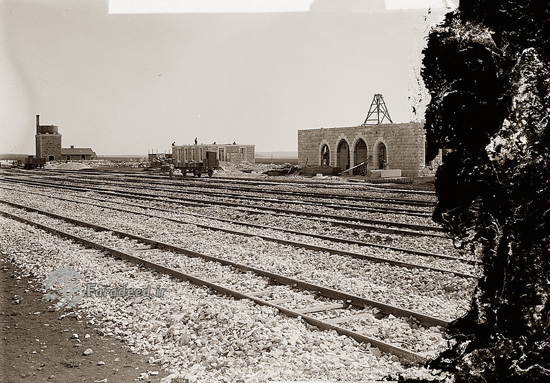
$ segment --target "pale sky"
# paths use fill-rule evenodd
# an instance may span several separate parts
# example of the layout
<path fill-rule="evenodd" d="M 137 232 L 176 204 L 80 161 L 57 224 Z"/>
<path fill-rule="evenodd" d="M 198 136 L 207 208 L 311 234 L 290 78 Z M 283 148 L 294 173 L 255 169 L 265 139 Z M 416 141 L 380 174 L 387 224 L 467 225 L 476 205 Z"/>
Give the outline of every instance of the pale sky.
<path fill-rule="evenodd" d="M 455 0 L 383 0 L 224 0 L 226 9 L 217 6 L 218 0 L 180 0 L 177 11 L 170 8 L 176 0 L 131 1 L 142 10 L 121 9 L 124 0 L 92 0 L 1 0 L 0 25 L 3 37 L 0 43 L 0 153 L 34 154 L 35 115 L 39 113 L 42 125 L 59 125 L 64 147 L 90 147 L 99 155 L 146 155 L 149 150 L 169 151 L 171 143 L 191 144 L 197 136 L 199 143 L 228 143 L 255 144 L 257 151 L 297 151 L 297 131 L 303 129 L 360 125 L 364 121 L 374 94 L 382 93 L 393 122 L 408 122 L 412 119 L 409 97 L 415 90 L 411 75 L 413 66 L 418 68 L 423 40 L 428 24 L 441 19 L 446 7 L 455 7 Z M 209 3 L 208 10 L 192 9 L 193 5 Z M 159 5 L 159 9 L 142 11 L 147 3 Z"/>

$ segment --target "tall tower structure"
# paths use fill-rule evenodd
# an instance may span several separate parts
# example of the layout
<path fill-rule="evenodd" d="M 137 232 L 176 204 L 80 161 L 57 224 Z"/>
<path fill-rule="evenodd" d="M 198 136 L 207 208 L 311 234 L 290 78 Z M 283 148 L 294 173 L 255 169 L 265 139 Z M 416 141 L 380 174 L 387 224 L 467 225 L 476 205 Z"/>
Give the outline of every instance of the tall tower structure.
<path fill-rule="evenodd" d="M 362 125 L 364 126 L 374 124 L 381 124 L 386 118 L 391 123 L 393 123 L 391 119 L 382 95 L 383 94 L 375 94 L 367 115 L 366 119 Z"/>
<path fill-rule="evenodd" d="M 60 160 L 62 159 L 61 152 L 62 143 L 61 136 L 58 132 L 58 126 L 52 125 L 40 125 L 39 120 L 39 115 L 36 115 L 36 133 L 35 137 L 36 141 L 36 158 L 46 158 L 47 161 Z"/>

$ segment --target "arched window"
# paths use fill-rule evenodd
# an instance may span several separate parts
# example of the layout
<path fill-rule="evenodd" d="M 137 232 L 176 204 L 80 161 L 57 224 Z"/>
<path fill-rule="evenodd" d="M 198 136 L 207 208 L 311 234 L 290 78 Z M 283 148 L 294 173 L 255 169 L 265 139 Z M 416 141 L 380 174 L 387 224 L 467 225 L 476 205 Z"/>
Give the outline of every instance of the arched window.
<path fill-rule="evenodd" d="M 366 161 L 368 152 L 367 150 L 367 146 L 364 140 L 363 139 L 359 139 L 356 144 L 355 146 L 354 153 L 354 166 L 356 166 Z M 362 172 L 362 168 L 357 168 L 353 170 L 353 174 L 357 175 L 361 173 Z"/>
<path fill-rule="evenodd" d="M 321 150 L 321 166 L 329 166 L 330 162 L 330 152 L 329 148 L 327 144 L 324 144 Z"/>
<path fill-rule="evenodd" d="M 49 155 L 48 157 L 48 161 L 54 161 L 54 156 L 53 155 Z"/>
<path fill-rule="evenodd" d="M 378 151 L 377 149 L 378 157 L 378 169 L 385 169 L 387 165 L 387 151 L 386 147 L 384 143 L 380 142 L 378 145 Z"/>
<path fill-rule="evenodd" d="M 337 167 L 342 171 L 350 168 L 350 152 L 348 143 L 344 140 L 342 140 L 339 144 L 337 150 Z"/>

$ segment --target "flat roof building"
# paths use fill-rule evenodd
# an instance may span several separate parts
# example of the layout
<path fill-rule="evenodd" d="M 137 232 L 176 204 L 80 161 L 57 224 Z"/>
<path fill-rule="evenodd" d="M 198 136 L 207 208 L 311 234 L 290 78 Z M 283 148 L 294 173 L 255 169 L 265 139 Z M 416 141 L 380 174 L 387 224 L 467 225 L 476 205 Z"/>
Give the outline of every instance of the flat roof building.
<path fill-rule="evenodd" d="M 327 128 L 310 129 L 298 131 L 298 164 L 301 168 L 306 165 L 317 166 L 327 166 L 337 168 L 342 172 L 368 160 L 367 171 L 400 170 L 401 175 L 405 177 L 415 177 L 421 175 L 425 169 L 434 164 L 427 164 L 425 158 L 426 141 L 424 123 L 411 122 L 409 123 L 396 123 Z M 347 173 L 358 174 L 355 169 Z"/>
<path fill-rule="evenodd" d="M 240 145 L 235 143 L 231 144 L 214 144 L 176 145 L 172 145 L 172 156 L 176 163 L 203 162 L 206 157 L 206 152 L 216 152 L 218 161 L 235 163 L 246 162 L 255 163 L 255 145 Z"/>

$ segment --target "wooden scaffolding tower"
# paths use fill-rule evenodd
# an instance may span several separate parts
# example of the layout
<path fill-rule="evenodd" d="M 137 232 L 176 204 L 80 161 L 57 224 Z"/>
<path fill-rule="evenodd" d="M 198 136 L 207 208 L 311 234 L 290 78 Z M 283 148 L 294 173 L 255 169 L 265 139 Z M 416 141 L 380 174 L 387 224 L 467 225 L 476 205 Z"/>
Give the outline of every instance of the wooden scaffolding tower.
<path fill-rule="evenodd" d="M 366 125 L 381 124 L 386 117 L 390 123 L 393 123 L 391 119 L 383 98 L 382 94 L 375 94 L 367 115 L 366 119 L 362 125 L 364 126 Z"/>

